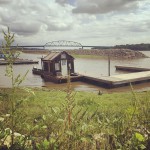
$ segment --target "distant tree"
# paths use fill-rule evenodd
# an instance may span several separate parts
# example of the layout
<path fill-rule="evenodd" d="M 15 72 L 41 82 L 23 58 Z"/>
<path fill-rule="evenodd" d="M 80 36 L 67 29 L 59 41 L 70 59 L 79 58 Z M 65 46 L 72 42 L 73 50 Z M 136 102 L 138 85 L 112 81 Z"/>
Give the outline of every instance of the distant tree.
<path fill-rule="evenodd" d="M 121 48 L 125 49 L 138 50 L 142 51 L 143 50 L 150 50 L 150 44 L 146 44 L 143 43 L 139 44 L 131 44 L 121 45 L 117 45 L 113 47 L 116 48 Z"/>

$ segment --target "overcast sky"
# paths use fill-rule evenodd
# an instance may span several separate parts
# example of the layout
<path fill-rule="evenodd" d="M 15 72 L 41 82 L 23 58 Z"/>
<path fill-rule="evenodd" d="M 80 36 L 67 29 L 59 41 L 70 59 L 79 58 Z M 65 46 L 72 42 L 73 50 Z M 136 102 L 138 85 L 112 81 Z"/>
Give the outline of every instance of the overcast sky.
<path fill-rule="evenodd" d="M 150 0 L 0 0 L 0 31 L 8 29 L 7 28 L 8 25 L 11 31 L 15 34 L 15 42 L 20 45 L 43 45 L 46 43 L 51 41 L 66 40 L 79 42 L 83 45 L 93 45 L 106 46 L 122 44 L 149 43 L 150 43 Z M 2 41 L 3 37 L 2 33 L 0 33 L 0 41 Z"/>

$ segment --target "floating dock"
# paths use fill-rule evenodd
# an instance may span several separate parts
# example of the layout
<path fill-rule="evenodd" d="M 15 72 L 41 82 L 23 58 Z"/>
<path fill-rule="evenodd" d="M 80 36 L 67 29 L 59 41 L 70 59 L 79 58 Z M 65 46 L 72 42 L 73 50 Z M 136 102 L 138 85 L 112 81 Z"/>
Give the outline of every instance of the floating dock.
<path fill-rule="evenodd" d="M 132 84 L 142 83 L 145 82 L 150 81 L 150 71 L 142 71 L 142 69 L 149 69 L 147 68 L 139 68 L 133 67 L 140 70 L 141 72 L 130 73 L 124 74 L 113 75 L 111 76 L 102 77 L 96 78 L 98 77 L 92 77 L 84 75 L 77 74 L 70 76 L 70 80 L 71 82 L 80 81 L 92 84 L 99 86 L 101 86 L 107 88 L 112 88 L 124 86 Z M 58 83 L 58 84 L 67 82 L 68 77 L 66 76 L 51 76 L 53 75 L 43 73 L 41 69 L 37 69 L 35 68 L 32 70 L 33 74 L 41 75 L 44 79 L 45 81 L 49 81 L 53 82 Z"/>
<path fill-rule="evenodd" d="M 145 72 L 130 73 L 126 74 L 122 74 L 110 76 L 97 78 L 86 76 L 83 77 L 83 81 L 86 82 L 101 86 L 108 88 L 120 87 L 123 86 L 130 85 L 130 83 L 134 84 L 141 83 L 145 82 L 150 81 L 150 71 L 143 71 Z"/>
<path fill-rule="evenodd" d="M 131 66 L 115 66 L 116 68 L 116 70 L 120 70 L 134 72 L 139 72 L 146 71 L 150 71 L 150 68 L 137 67 Z"/>
<path fill-rule="evenodd" d="M 25 64 L 38 64 L 38 61 L 31 60 L 23 59 L 18 59 L 12 64 L 16 65 Z M 0 65 L 7 65 L 9 63 L 5 60 L 0 60 Z"/>

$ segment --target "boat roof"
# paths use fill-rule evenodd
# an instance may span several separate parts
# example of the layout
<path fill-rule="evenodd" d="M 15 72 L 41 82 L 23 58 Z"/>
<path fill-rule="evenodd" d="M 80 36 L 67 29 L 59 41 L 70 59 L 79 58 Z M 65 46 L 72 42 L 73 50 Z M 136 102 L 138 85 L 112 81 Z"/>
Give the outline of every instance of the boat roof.
<path fill-rule="evenodd" d="M 64 51 L 60 52 L 62 51 L 54 51 L 56 52 L 51 52 L 46 56 L 43 58 L 41 59 L 47 61 L 52 61 L 53 60 L 60 55 L 60 54 L 65 53 L 74 59 L 74 57 L 73 57 L 66 52 Z"/>

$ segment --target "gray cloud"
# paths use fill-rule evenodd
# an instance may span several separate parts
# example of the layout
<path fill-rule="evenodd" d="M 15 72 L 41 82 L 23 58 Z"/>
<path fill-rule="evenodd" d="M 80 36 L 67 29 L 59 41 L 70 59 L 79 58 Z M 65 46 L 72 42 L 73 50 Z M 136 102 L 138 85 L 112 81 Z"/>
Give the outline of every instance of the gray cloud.
<path fill-rule="evenodd" d="M 123 11 L 132 9 L 138 6 L 138 1 L 142 1 L 140 0 L 91 0 L 93 1 L 89 0 L 77 0 L 77 4 L 76 8 L 74 8 L 72 12 L 75 13 L 79 13 L 96 14 L 100 14 L 107 13 L 115 11 Z"/>
<path fill-rule="evenodd" d="M 54 24 L 50 23 L 52 24 L 47 25 L 47 30 L 50 31 L 67 31 L 72 29 L 72 25 L 70 24 Z"/>
<path fill-rule="evenodd" d="M 148 20 L 146 24 L 147 28 L 150 29 L 150 21 Z"/>
<path fill-rule="evenodd" d="M 56 5 L 52 6 L 50 5 L 46 5 L 46 3 L 35 3 L 34 4 L 35 0 L 31 0 L 30 2 L 27 0 L 23 0 L 18 3 L 18 6 L 15 1 L 17 0 L 14 0 L 14 3 L 5 7 L 0 8 L 0 23 L 5 26 L 9 26 L 12 32 L 14 32 L 19 35 L 29 36 L 37 33 L 40 31 L 42 26 L 46 25 L 48 27 L 46 28 L 42 28 L 43 29 L 49 31 L 66 31 L 71 29 L 71 23 L 67 20 L 71 17 L 68 17 L 68 19 L 64 18 L 65 13 L 67 17 L 68 14 L 65 10 L 62 14 L 53 10 L 57 10 L 54 8 L 58 6 Z"/>
<path fill-rule="evenodd" d="M 69 1 L 67 0 L 55 0 L 56 2 L 57 3 L 58 3 L 63 6 Z"/>
<path fill-rule="evenodd" d="M 129 31 L 138 33 L 143 32 L 148 32 L 149 30 L 149 24 L 150 26 L 149 22 L 150 24 L 149 20 L 145 20 L 147 21 L 139 22 L 135 22 L 135 23 L 130 25 L 128 28 Z"/>
<path fill-rule="evenodd" d="M 0 14 L 1 24 L 6 24 L 6 23 L 15 21 L 17 18 L 16 19 L 17 15 L 17 14 L 13 12 L 9 13 L 11 12 L 7 9 L 0 9 Z"/>
<path fill-rule="evenodd" d="M 133 26 L 129 28 L 129 31 L 137 33 L 142 32 L 147 32 L 148 30 L 144 28 L 141 28 L 137 26 Z"/>
<path fill-rule="evenodd" d="M 36 16 L 32 15 L 32 12 L 27 9 L 19 7 L 15 10 L 14 11 L 14 6 L 13 8 L 11 4 L 10 7 L 5 7 L 0 9 L 0 21 L 1 25 L 10 27 L 11 31 L 17 33 L 15 34 L 27 36 L 36 34 L 40 30 L 41 24 L 41 23 L 36 20 L 35 22 L 34 17 Z"/>
<path fill-rule="evenodd" d="M 24 22 L 25 23 L 21 22 L 17 22 L 9 25 L 11 31 L 17 33 L 19 35 L 23 35 L 28 36 L 29 35 L 33 35 L 39 32 L 40 28 L 40 24 L 37 22 L 32 22 L 28 23 Z"/>
<path fill-rule="evenodd" d="M 7 26 L 9 26 L 11 31 L 15 33 L 16 37 L 16 43 L 20 44 L 21 43 L 31 44 L 34 43 L 46 43 L 48 39 L 53 40 L 64 39 L 68 40 L 69 39 L 79 41 L 86 44 L 96 44 L 100 41 L 102 45 L 113 44 L 117 44 L 120 42 L 126 43 L 134 41 L 135 42 L 147 42 L 149 38 L 150 33 L 149 28 L 150 28 L 149 15 L 149 8 L 150 4 L 149 0 L 84 0 L 43 0 L 45 1 L 37 0 L 0 0 L 0 31 L 7 30 Z M 123 11 L 136 10 L 129 13 L 120 13 L 120 11 Z M 79 13 L 78 16 L 71 13 Z M 117 39 L 120 37 L 126 37 L 121 39 Z M 1 41 L 2 34 L 0 34 L 0 39 Z M 100 14 L 106 14 L 104 15 L 98 15 Z M 133 35 L 135 35 L 133 40 Z"/>
<path fill-rule="evenodd" d="M 11 0 L 0 0 L 0 3 L 1 5 L 11 3 L 13 1 Z"/>

